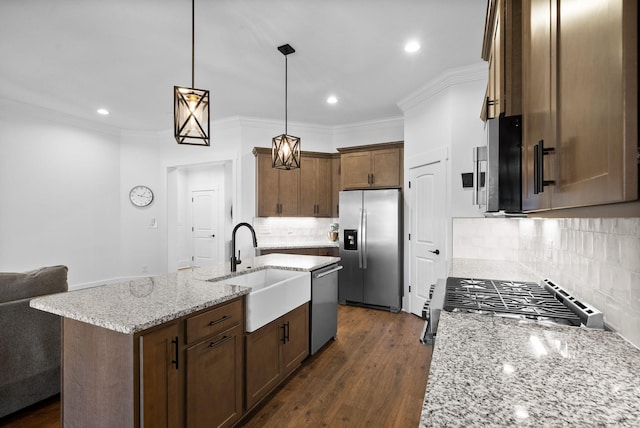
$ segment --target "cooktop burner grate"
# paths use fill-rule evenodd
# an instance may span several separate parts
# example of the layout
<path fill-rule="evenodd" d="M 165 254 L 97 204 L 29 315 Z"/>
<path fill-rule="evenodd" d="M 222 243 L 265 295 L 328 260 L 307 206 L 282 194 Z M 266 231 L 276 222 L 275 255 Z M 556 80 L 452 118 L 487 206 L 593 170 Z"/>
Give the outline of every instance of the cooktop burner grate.
<path fill-rule="evenodd" d="M 551 320 L 565 324 L 577 325 L 581 324 L 580 318 L 544 288 L 535 283 L 485 279 L 448 277 L 447 282 L 444 309 L 448 311 L 469 312 L 499 315 L 514 315 L 526 318 L 540 320 Z"/>

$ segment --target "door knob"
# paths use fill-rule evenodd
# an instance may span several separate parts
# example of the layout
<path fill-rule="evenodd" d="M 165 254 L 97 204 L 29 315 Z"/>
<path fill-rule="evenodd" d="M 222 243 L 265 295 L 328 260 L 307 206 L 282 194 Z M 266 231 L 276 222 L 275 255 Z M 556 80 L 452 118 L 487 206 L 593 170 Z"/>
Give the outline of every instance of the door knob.
<path fill-rule="evenodd" d="M 438 249 L 434 250 L 429 252 L 431 252 L 437 255 L 441 254 L 440 253 Z"/>

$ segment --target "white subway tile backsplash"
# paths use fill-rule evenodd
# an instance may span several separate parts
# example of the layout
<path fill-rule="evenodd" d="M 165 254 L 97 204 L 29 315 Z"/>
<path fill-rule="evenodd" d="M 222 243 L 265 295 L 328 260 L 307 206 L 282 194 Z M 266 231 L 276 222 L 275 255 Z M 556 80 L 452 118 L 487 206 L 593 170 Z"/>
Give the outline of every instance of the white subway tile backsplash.
<path fill-rule="evenodd" d="M 466 258 L 515 260 L 534 272 L 537 276 L 551 278 L 583 300 L 602 311 L 606 322 L 631 342 L 640 347 L 640 217 L 629 218 L 499 219 L 454 219 L 452 228 L 453 238 L 453 257 Z"/>

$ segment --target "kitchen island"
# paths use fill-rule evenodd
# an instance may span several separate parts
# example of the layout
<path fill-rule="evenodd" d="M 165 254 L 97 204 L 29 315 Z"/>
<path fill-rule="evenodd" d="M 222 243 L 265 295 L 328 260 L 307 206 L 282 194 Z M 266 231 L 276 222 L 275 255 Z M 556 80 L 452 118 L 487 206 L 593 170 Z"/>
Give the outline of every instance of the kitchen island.
<path fill-rule="evenodd" d="M 551 325 L 484 315 L 458 313 L 443 311 L 440 316 L 437 338 L 435 342 L 420 427 L 511 427 L 515 426 L 530 427 L 599 426 L 640 427 L 640 351 L 613 332 L 577 327 Z"/>
<path fill-rule="evenodd" d="M 225 284 L 224 280 L 246 273 L 269 268 L 302 271 L 312 271 L 337 262 L 340 258 L 330 257 L 271 254 L 243 260 L 237 272 L 231 272 L 229 264 L 185 270 L 166 275 L 135 279 L 124 282 L 42 297 L 31 300 L 31 307 L 65 317 L 125 334 L 132 334 L 146 329 L 250 293 L 250 288 Z"/>
<path fill-rule="evenodd" d="M 270 255 L 244 260 L 237 272 L 231 272 L 228 264 L 129 281 L 33 299 L 30 306 L 62 316 L 63 333 L 62 346 L 62 418 L 64 427 L 210 426 L 232 426 L 244 413 L 245 354 L 245 300 L 251 288 L 232 284 L 231 277 L 270 268 L 309 272 L 337 262 L 340 258 L 285 255 Z M 286 320 L 287 345 L 305 352 L 294 355 L 296 365 L 308 354 L 308 302 L 289 313 L 301 314 L 293 321 Z M 296 367 L 289 364 L 287 374 Z"/>

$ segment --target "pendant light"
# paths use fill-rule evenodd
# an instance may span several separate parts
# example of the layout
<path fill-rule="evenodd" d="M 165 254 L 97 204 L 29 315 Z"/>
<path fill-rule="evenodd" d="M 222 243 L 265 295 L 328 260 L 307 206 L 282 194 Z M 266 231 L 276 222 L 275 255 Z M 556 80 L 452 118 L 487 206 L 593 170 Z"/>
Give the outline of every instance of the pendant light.
<path fill-rule="evenodd" d="M 285 57 L 285 133 L 272 138 L 272 167 L 278 169 L 290 170 L 300 168 L 300 138 L 287 134 L 287 70 L 288 72 L 287 56 L 296 51 L 288 43 L 277 48 Z"/>
<path fill-rule="evenodd" d="M 192 83 L 191 87 L 184 87 L 174 86 L 174 135 L 178 144 L 209 146 L 210 144 L 209 129 L 210 125 L 209 102 L 209 90 L 195 89 L 194 78 L 195 46 L 194 27 L 195 19 L 194 4 L 195 0 L 192 0 L 192 71 L 191 75 L 192 79 Z"/>

